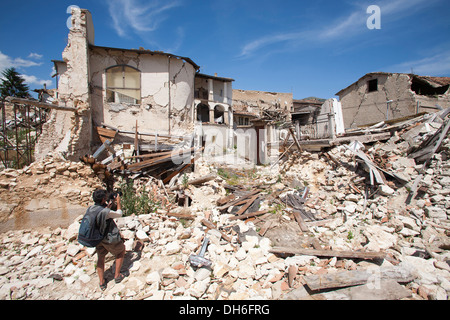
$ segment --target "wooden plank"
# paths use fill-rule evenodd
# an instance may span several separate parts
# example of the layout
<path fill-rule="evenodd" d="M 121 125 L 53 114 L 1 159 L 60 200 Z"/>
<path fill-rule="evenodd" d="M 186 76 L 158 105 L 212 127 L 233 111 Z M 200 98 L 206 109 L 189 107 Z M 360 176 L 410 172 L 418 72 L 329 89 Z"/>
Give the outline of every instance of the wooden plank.
<path fill-rule="evenodd" d="M 306 249 L 300 248 L 278 247 L 274 247 L 269 251 L 272 253 L 284 254 L 305 255 L 317 256 L 334 257 L 354 259 L 369 259 L 367 260 L 376 259 L 385 259 L 386 254 L 382 252 L 370 252 L 348 251 L 326 250 Z"/>
<path fill-rule="evenodd" d="M 244 195 L 233 201 L 228 203 L 223 206 L 217 207 L 218 210 L 221 211 L 226 209 L 232 206 L 234 206 L 238 203 L 245 199 L 246 199 L 256 194 L 262 192 L 258 189 L 248 193 L 249 194 Z"/>
<path fill-rule="evenodd" d="M 341 289 L 319 294 L 311 295 L 312 299 L 323 300 L 397 300 L 410 297 L 412 293 L 408 290 L 396 282 L 395 280 L 388 279 L 386 280 L 382 280 L 377 284 L 368 283 L 364 285 Z"/>
<path fill-rule="evenodd" d="M 382 279 L 391 279 L 401 283 L 408 283 L 412 281 L 416 278 L 409 270 L 398 266 L 392 267 L 384 267 L 375 269 L 359 270 L 344 271 L 328 274 L 303 276 L 303 278 L 308 286 L 312 290 L 320 290 L 334 288 L 339 288 L 364 284 L 370 282 L 374 283 L 374 284 Z"/>
<path fill-rule="evenodd" d="M 163 182 L 165 184 L 169 182 L 174 176 L 181 173 L 190 166 L 194 163 L 194 159 L 191 159 L 191 163 L 189 164 L 187 164 L 181 167 L 182 168 L 178 170 L 178 169 L 173 172 L 164 179 Z"/>
<path fill-rule="evenodd" d="M 302 217 L 301 216 L 300 212 L 296 210 L 292 210 L 294 216 L 302 232 L 308 232 L 309 230 L 308 226 L 305 223 Z"/>
<path fill-rule="evenodd" d="M 6 101 L 13 103 L 15 103 L 27 105 L 32 105 L 41 108 L 45 108 L 58 110 L 63 111 L 69 111 L 76 112 L 77 110 L 76 108 L 57 105 L 45 103 L 33 100 L 23 99 L 25 98 L 10 97 L 6 97 Z"/>
<path fill-rule="evenodd" d="M 292 127 L 290 127 L 289 130 L 293 138 L 295 143 L 297 146 L 299 151 L 301 152 L 302 150 L 301 145 L 300 147 L 299 141 L 298 141 L 296 136 L 294 132 Z"/>
<path fill-rule="evenodd" d="M 191 180 L 188 181 L 188 184 L 191 185 L 196 185 L 200 184 L 213 180 L 217 177 L 216 174 L 212 174 L 199 178 Z"/>
<path fill-rule="evenodd" d="M 216 203 L 218 206 L 222 206 L 231 201 L 235 200 L 236 196 L 234 194 L 230 194 L 230 195 L 222 197 L 216 201 Z"/>
<path fill-rule="evenodd" d="M 184 152 L 180 151 L 174 151 L 169 154 L 163 153 L 167 155 L 156 158 L 143 161 L 139 163 L 130 164 L 128 167 L 129 170 L 141 170 L 148 167 L 165 162 L 172 161 L 172 156 L 185 156 L 185 158 L 190 157 L 191 153 Z"/>
<path fill-rule="evenodd" d="M 134 141 L 134 152 L 136 156 L 139 156 L 140 154 L 139 146 L 138 133 L 138 120 L 136 120 L 135 134 Z M 138 161 L 140 161 L 139 158 Z"/>
<path fill-rule="evenodd" d="M 96 127 L 97 132 L 102 143 L 103 143 L 107 140 L 113 141 L 117 133 L 117 131 L 101 127 Z"/>
<path fill-rule="evenodd" d="M 245 203 L 238 211 L 237 213 L 236 211 L 236 216 L 239 216 L 243 214 L 253 203 L 259 196 L 259 194 L 256 194 Z"/>
<path fill-rule="evenodd" d="M 236 216 L 230 218 L 228 219 L 232 221 L 234 220 L 241 219 L 245 219 L 256 216 L 264 214 L 268 212 L 268 210 L 261 210 L 263 211 L 258 211 L 249 213 Z"/>
<path fill-rule="evenodd" d="M 153 165 L 168 161 L 171 161 L 171 154 L 167 155 L 152 159 L 136 163 L 128 165 L 128 169 L 132 171 L 139 170 L 149 167 Z"/>
<path fill-rule="evenodd" d="M 274 220 L 269 220 L 267 221 L 266 221 L 261 229 L 260 228 L 259 234 L 260 236 L 264 236 L 265 234 L 271 227 L 275 222 Z"/>
<path fill-rule="evenodd" d="M 167 135 L 158 133 L 154 133 L 138 132 L 139 135 L 144 136 L 153 136 L 158 135 L 159 138 L 163 137 L 166 138 L 184 139 L 184 136 L 172 135 Z M 104 126 L 113 130 L 117 130 L 118 132 L 118 133 L 135 135 L 135 131 L 120 130 L 116 128 L 111 126 L 104 123 L 101 123 L 102 126 Z"/>

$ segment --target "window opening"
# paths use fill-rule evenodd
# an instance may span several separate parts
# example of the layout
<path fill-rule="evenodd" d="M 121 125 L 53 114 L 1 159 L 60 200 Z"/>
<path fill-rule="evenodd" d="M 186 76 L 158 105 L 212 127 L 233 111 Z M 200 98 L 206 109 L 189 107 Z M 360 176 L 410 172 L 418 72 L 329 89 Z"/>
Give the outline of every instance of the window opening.
<path fill-rule="evenodd" d="M 378 91 L 378 81 L 377 79 L 373 79 L 368 81 L 368 92 L 373 92 Z"/>
<path fill-rule="evenodd" d="M 215 123 L 219 124 L 223 124 L 224 122 L 224 108 L 222 106 L 218 105 L 214 108 L 214 119 Z"/>
<path fill-rule="evenodd" d="M 134 104 L 140 104 L 141 97 L 140 82 L 140 71 L 132 67 L 126 66 L 117 66 L 106 69 L 106 82 L 107 98 L 107 102 L 123 103 Z"/>

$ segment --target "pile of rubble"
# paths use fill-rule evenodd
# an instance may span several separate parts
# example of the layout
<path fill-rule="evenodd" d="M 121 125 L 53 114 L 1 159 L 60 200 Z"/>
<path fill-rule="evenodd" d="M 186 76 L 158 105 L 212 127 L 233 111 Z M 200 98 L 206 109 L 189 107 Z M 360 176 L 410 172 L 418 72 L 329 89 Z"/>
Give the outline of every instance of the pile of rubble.
<path fill-rule="evenodd" d="M 81 215 L 67 228 L 10 231 L 3 233 L 0 242 L 2 253 L 0 260 L 0 299 L 317 299 L 447 299 L 450 292 L 450 223 L 449 219 L 450 209 L 450 140 L 445 129 L 450 121 L 427 115 L 398 127 L 387 141 L 364 145 L 356 142 L 333 147 L 321 153 L 297 152 L 276 165 L 247 169 L 215 164 L 211 159 L 197 159 L 194 172 L 184 174 L 175 185 L 166 187 L 152 179 L 135 179 L 136 185 L 145 184 L 148 190 L 156 190 L 173 203 L 148 214 L 119 218 L 118 222 L 127 250 L 124 267 L 128 276 L 119 285 L 112 281 L 113 257 L 106 262 L 108 288 L 102 293 L 95 270 L 95 250 L 83 247 L 75 240 Z M 73 182 L 69 186 L 82 189 L 74 199 L 88 203 L 91 190 L 99 184 L 92 168 L 74 162 L 62 171 L 62 165 L 49 166 L 44 162 L 35 164 L 21 172 L 3 171 L 2 180 L 7 176 L 9 191 L 21 186 L 21 180 L 15 174 L 33 179 L 60 175 Z M 210 266 L 194 266 L 189 257 L 198 254 L 206 238 L 210 240 L 203 258 L 211 262 Z M 431 150 L 428 158 L 416 152 L 427 148 Z M 76 179 L 75 175 L 82 175 L 84 179 Z"/>
<path fill-rule="evenodd" d="M 43 160 L 35 162 L 19 170 L 13 169 L 5 169 L 0 172 L 0 201 L 4 204 L 0 208 L 0 221 L 4 221 L 12 217 L 19 212 L 25 210 L 32 200 L 50 199 L 53 201 L 59 201 L 71 205 L 87 206 L 91 201 L 91 196 L 94 189 L 103 187 L 103 180 L 99 178 L 99 173 L 95 172 L 91 167 L 80 162 L 68 161 L 60 153 L 52 153 Z"/>

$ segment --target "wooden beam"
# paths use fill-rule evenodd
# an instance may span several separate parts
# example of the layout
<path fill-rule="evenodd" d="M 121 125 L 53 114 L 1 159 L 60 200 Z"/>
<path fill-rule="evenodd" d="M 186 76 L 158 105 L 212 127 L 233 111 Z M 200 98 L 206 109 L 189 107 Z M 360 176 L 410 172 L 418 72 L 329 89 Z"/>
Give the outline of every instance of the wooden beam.
<path fill-rule="evenodd" d="M 32 105 L 40 108 L 53 109 L 63 111 L 69 111 L 76 112 L 77 110 L 76 108 L 57 105 L 56 105 L 45 103 L 38 101 L 30 100 L 22 98 L 12 97 L 7 97 L 5 100 L 12 103 L 15 103 L 27 105 Z"/>
<path fill-rule="evenodd" d="M 256 194 L 251 198 L 236 212 L 236 216 L 240 216 L 241 215 L 248 209 L 259 196 L 259 194 Z"/>
<path fill-rule="evenodd" d="M 134 152 L 136 156 L 139 156 L 140 154 L 139 146 L 138 133 L 138 120 L 136 120 L 135 134 L 134 141 Z M 138 161 L 140 161 L 139 158 Z"/>
<path fill-rule="evenodd" d="M 212 174 L 199 178 L 191 180 L 190 179 L 187 183 L 190 185 L 196 185 L 200 184 L 213 180 L 217 177 L 216 174 Z"/>
<path fill-rule="evenodd" d="M 172 135 L 167 135 L 158 133 L 154 133 L 138 132 L 139 135 L 144 136 L 153 136 L 158 135 L 159 138 L 163 137 L 165 138 L 169 138 L 184 139 L 184 136 Z M 112 126 L 108 125 L 104 123 L 101 123 L 101 125 L 111 129 L 113 130 L 117 130 L 119 134 L 120 133 L 125 134 L 130 134 L 135 135 L 135 131 L 120 130 Z"/>
<path fill-rule="evenodd" d="M 273 247 L 270 251 L 271 253 L 284 254 L 305 255 L 318 256 L 333 257 L 355 259 L 369 259 L 367 260 L 376 259 L 385 259 L 386 254 L 382 252 L 370 252 L 348 251 L 326 250 L 306 249 L 300 248 L 278 247 Z"/>
<path fill-rule="evenodd" d="M 132 156 L 124 157 L 124 159 L 128 159 L 145 158 L 152 158 L 164 155 L 166 155 L 174 153 L 174 155 L 177 155 L 187 153 L 189 152 L 190 153 L 193 151 L 195 151 L 195 147 L 188 149 L 178 149 L 170 151 L 158 152 L 157 153 L 145 154 L 137 156 Z"/>
<path fill-rule="evenodd" d="M 256 216 L 264 214 L 268 212 L 268 210 L 261 210 L 263 211 L 258 211 L 249 213 L 236 216 L 230 218 L 228 219 L 232 221 L 234 220 L 241 219 L 245 219 Z"/>
<path fill-rule="evenodd" d="M 113 141 L 117 133 L 118 132 L 107 128 L 100 127 L 96 127 L 96 129 L 102 143 L 104 143 L 106 140 Z"/>
<path fill-rule="evenodd" d="M 301 153 L 302 149 L 298 140 L 297 139 L 297 138 L 294 132 L 292 127 L 289 127 L 289 130 L 293 138 L 295 143 L 297 146 L 299 151 L 300 151 Z"/>
<path fill-rule="evenodd" d="M 294 216 L 302 232 L 308 232 L 309 230 L 308 226 L 305 223 L 305 222 L 301 216 L 300 212 L 296 210 L 292 210 Z"/>
<path fill-rule="evenodd" d="M 243 200 L 248 198 L 256 194 L 262 192 L 259 190 L 254 190 L 254 191 L 247 193 L 249 194 L 244 195 L 233 201 L 229 202 L 229 203 L 219 207 L 216 208 L 220 211 L 221 211 L 226 209 L 232 206 L 234 206 L 236 205 Z"/>
<path fill-rule="evenodd" d="M 163 182 L 165 184 L 169 182 L 175 175 L 179 174 L 185 170 L 186 169 L 193 164 L 194 164 L 194 159 L 191 159 L 191 163 L 185 165 L 180 168 L 182 169 L 178 169 L 173 172 L 164 179 Z"/>
<path fill-rule="evenodd" d="M 303 278 L 308 286 L 312 290 L 319 290 L 335 288 L 339 288 L 363 284 L 372 282 L 375 283 L 383 279 L 392 279 L 400 283 L 408 283 L 412 281 L 416 278 L 409 270 L 398 266 L 392 267 L 383 267 L 371 270 L 358 270 L 344 271 L 333 273 L 318 275 L 314 275 L 304 276 Z"/>
<path fill-rule="evenodd" d="M 216 201 L 216 203 L 218 206 L 222 206 L 226 204 L 231 201 L 235 200 L 236 197 L 235 194 L 230 194 L 230 195 L 222 197 Z"/>
<path fill-rule="evenodd" d="M 260 230 L 259 233 L 260 236 L 264 236 L 266 232 L 270 229 L 275 222 L 274 220 L 270 220 L 266 221 Z"/>

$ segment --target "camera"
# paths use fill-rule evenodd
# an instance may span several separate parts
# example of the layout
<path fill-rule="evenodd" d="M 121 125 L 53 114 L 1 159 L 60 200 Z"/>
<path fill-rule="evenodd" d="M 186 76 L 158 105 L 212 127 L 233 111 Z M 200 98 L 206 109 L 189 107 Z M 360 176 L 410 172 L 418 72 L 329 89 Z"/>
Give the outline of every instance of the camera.
<path fill-rule="evenodd" d="M 108 201 L 110 205 L 110 208 L 115 211 L 116 209 L 117 211 L 117 204 L 115 200 L 116 200 L 117 196 L 122 196 L 122 193 L 119 189 L 118 191 L 114 191 L 109 194 Z"/>
<path fill-rule="evenodd" d="M 113 201 L 118 197 L 116 196 L 121 196 L 123 195 L 121 191 L 119 190 L 115 191 L 114 191 L 109 194 L 109 200 L 113 200 Z"/>

